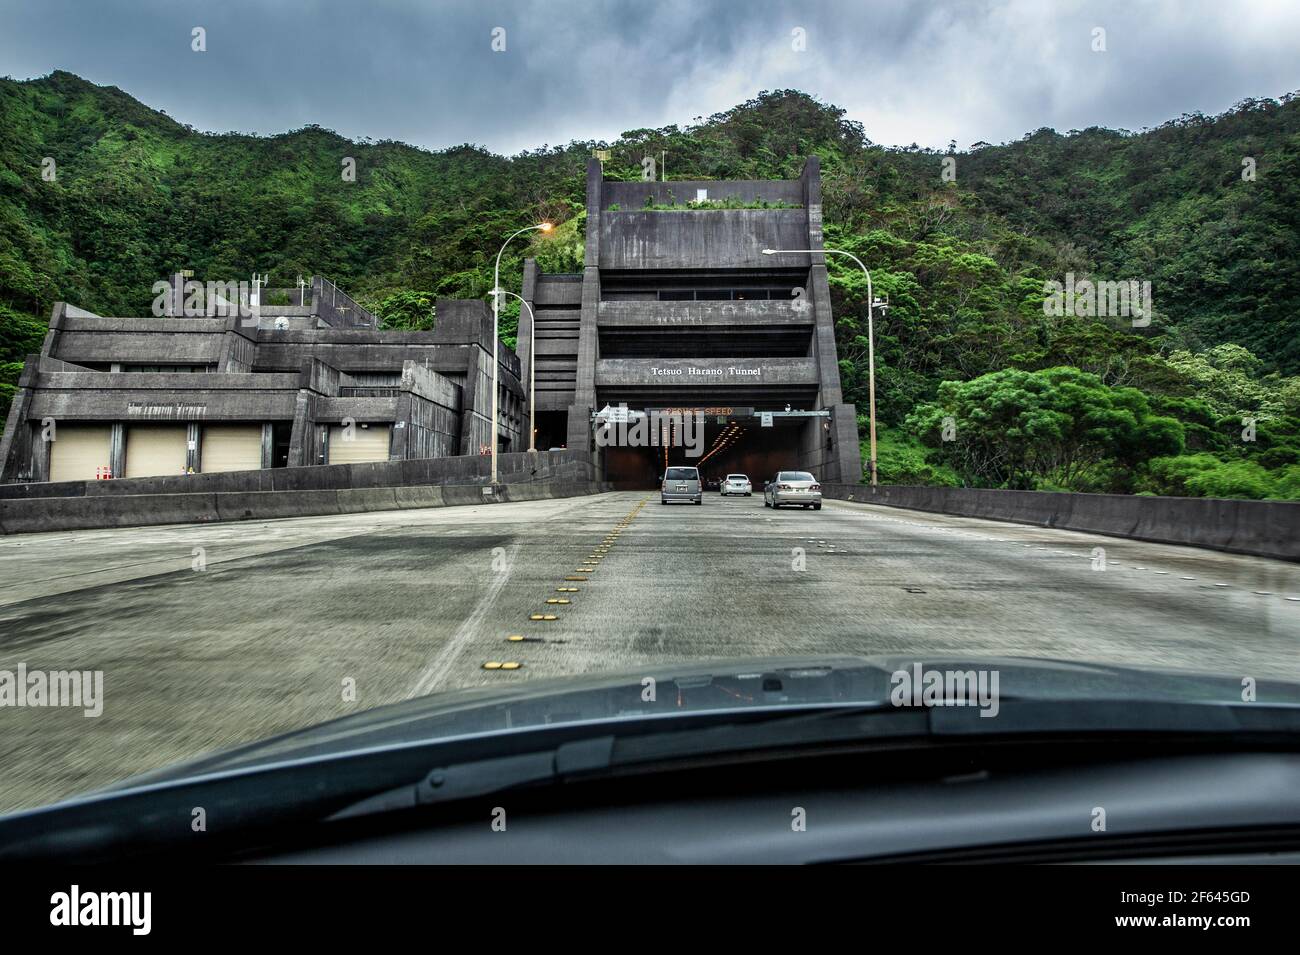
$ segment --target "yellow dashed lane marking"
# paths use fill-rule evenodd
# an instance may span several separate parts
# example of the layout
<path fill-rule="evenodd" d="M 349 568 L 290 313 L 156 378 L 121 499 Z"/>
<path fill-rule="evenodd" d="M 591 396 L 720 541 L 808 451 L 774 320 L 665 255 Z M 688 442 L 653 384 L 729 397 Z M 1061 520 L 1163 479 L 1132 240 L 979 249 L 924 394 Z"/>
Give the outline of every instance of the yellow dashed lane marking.
<path fill-rule="evenodd" d="M 633 519 L 650 498 L 638 503 L 605 537 L 600 544 L 596 545 L 583 566 L 578 567 L 574 574 L 568 575 L 563 579 L 572 582 L 585 582 L 589 579 L 588 575 L 595 571 L 595 562 L 602 560 L 617 541 L 622 531 L 628 527 Z M 516 661 L 487 661 L 481 667 L 486 670 L 516 670 L 523 668 L 523 663 Z M 534 642 L 547 642 L 544 638 L 527 636 L 520 634 L 511 634 L 505 639 L 511 643 Z M 531 621 L 541 621 L 546 622 L 559 620 L 556 614 L 533 613 L 528 616 Z M 548 605 L 571 605 L 571 599 L 552 597 L 545 600 Z M 563 586 L 554 588 L 556 593 L 578 593 L 580 588 Z"/>

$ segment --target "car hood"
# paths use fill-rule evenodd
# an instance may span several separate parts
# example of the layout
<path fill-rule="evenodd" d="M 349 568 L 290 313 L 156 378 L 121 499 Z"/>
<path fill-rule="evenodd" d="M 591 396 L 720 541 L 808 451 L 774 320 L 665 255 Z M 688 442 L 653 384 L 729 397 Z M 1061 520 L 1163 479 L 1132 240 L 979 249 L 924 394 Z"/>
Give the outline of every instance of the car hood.
<path fill-rule="evenodd" d="M 1174 702 L 1218 705 L 1243 701 L 1243 680 L 1238 676 L 1034 658 L 996 657 L 916 657 L 892 656 L 839 656 L 767 657 L 703 662 L 622 672 L 522 681 L 510 685 L 446 691 L 375 708 L 126 781 L 115 788 L 299 759 L 335 755 L 378 747 L 514 732 L 552 725 L 680 716 L 721 711 L 888 704 L 892 690 L 906 678 L 914 683 L 935 672 L 982 675 L 1003 699 Z M 1253 687 L 1259 702 L 1300 705 L 1300 685 L 1262 680 Z"/>

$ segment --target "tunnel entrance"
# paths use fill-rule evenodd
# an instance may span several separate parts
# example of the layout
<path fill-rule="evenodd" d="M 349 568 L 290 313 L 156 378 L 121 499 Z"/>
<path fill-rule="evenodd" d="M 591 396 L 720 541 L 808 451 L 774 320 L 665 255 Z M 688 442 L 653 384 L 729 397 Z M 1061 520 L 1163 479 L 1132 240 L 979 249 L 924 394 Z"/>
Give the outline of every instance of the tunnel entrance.
<path fill-rule="evenodd" d="M 716 490 L 718 483 L 731 473 L 745 473 L 760 493 L 764 482 L 781 469 L 810 469 L 818 476 L 821 439 L 820 433 L 828 419 L 820 416 L 774 416 L 771 427 L 763 427 L 758 413 L 751 415 L 706 415 L 701 432 L 667 446 L 631 447 L 611 444 L 603 447 L 605 480 L 621 490 L 645 490 L 657 488 L 664 469 L 669 466 L 682 465 L 698 467 L 707 489 Z"/>
<path fill-rule="evenodd" d="M 537 412 L 534 436 L 536 449 L 544 451 L 554 448 L 565 448 L 567 441 L 567 412 L 550 410 Z"/>

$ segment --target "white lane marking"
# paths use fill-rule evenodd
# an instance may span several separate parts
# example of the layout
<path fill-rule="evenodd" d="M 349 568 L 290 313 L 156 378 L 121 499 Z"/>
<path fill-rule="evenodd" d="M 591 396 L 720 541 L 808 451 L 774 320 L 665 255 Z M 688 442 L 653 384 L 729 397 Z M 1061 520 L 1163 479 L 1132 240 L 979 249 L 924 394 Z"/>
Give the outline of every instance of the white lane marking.
<path fill-rule="evenodd" d="M 507 558 L 505 571 L 496 574 L 494 579 L 484 592 L 478 603 L 432 660 L 415 683 L 407 698 L 425 695 L 433 691 L 444 680 L 464 647 L 477 633 L 484 619 L 512 574 L 520 544 L 516 542 L 511 548 Z"/>

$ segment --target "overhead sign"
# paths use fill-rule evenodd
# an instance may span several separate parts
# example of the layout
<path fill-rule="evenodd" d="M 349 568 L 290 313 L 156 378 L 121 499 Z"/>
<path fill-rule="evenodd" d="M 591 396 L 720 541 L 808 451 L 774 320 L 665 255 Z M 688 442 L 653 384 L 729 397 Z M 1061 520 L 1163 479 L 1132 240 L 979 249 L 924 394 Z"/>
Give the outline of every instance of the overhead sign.
<path fill-rule="evenodd" d="M 661 415 L 696 415 L 738 417 L 751 417 L 753 413 L 753 407 L 715 406 L 674 406 L 670 407 L 649 408 L 648 411 L 657 412 Z"/>
<path fill-rule="evenodd" d="M 624 403 L 616 408 L 607 405 L 593 416 L 608 423 L 627 423 L 637 418 L 644 417 L 645 413 L 640 411 L 630 410 Z"/>
<path fill-rule="evenodd" d="M 651 377 L 685 377 L 724 378 L 744 377 L 761 378 L 762 374 L 761 366 L 742 367 L 738 366 L 700 368 L 694 366 L 678 367 L 650 366 Z"/>
<path fill-rule="evenodd" d="M 760 419 L 761 427 L 768 428 L 773 427 L 773 416 L 771 412 L 760 412 Z"/>

